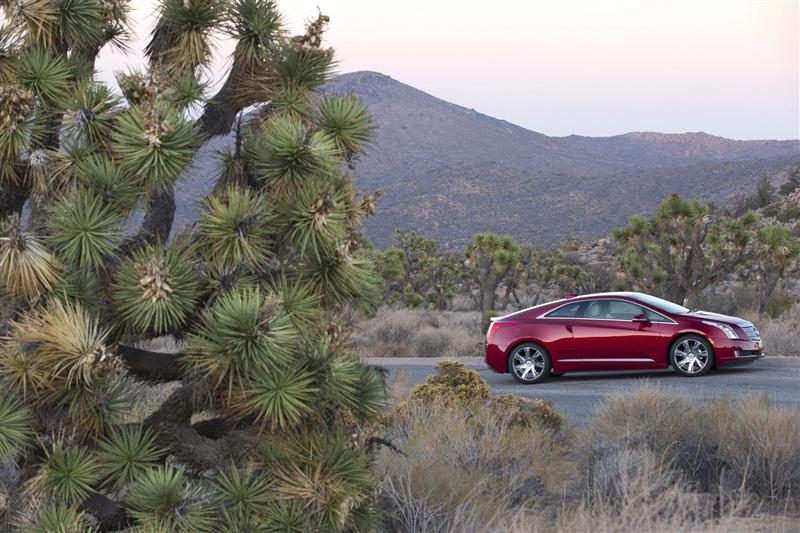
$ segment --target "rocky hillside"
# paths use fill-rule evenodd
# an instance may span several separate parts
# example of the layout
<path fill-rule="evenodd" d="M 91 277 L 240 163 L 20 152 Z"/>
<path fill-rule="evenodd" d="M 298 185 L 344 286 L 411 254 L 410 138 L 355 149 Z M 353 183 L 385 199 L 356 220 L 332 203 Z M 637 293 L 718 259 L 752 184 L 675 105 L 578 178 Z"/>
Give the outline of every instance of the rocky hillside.
<path fill-rule="evenodd" d="M 570 234 L 593 239 L 605 236 L 610 229 L 625 222 L 634 213 L 650 213 L 666 195 L 675 192 L 724 203 L 739 194 L 752 192 L 759 177 L 770 176 L 777 182 L 800 160 L 800 141 L 738 141 L 700 133 L 673 134 L 635 133 L 601 138 L 578 136 L 550 137 L 439 99 L 375 71 L 344 74 L 331 83 L 328 90 L 358 93 L 375 119 L 376 139 L 368 154 L 359 161 L 355 170 L 361 190 L 383 190 L 378 216 L 367 221 L 366 234 L 378 247 L 389 244 L 395 228 L 418 231 L 453 246 L 460 246 L 476 231 L 506 232 L 529 244 L 551 244 Z M 190 217 L 196 201 L 207 188 L 214 166 L 208 160 L 214 152 L 210 146 L 184 183 L 178 211 L 178 226 Z M 215 139 L 210 144 L 219 148 L 227 139 Z"/>

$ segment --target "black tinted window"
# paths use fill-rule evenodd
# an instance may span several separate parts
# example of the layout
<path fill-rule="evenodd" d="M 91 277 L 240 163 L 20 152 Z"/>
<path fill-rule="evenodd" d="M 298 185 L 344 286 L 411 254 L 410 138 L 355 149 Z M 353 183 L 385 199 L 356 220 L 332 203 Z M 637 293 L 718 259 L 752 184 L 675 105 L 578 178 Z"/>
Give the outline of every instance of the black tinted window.
<path fill-rule="evenodd" d="M 582 302 L 575 302 L 577 303 L 568 304 L 548 313 L 546 316 L 554 318 L 558 317 L 563 318 L 575 318 L 581 316 Z"/>

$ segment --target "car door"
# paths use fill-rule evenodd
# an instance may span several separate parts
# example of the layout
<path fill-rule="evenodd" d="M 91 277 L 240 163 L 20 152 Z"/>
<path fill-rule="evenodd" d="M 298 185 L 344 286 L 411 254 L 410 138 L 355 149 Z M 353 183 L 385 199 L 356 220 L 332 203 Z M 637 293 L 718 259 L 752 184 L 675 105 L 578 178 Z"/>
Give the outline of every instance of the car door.
<path fill-rule="evenodd" d="M 587 363 L 602 364 L 628 364 L 632 363 L 651 364 L 658 360 L 657 354 L 662 344 L 660 324 L 650 319 L 645 308 L 633 302 L 619 299 L 600 299 L 587 302 L 583 316 L 573 323 L 573 345 L 578 358 Z"/>
<path fill-rule="evenodd" d="M 539 339 L 545 343 L 551 352 L 551 356 L 556 360 L 575 356 L 575 347 L 573 337 L 573 330 L 576 317 L 582 316 L 585 303 L 580 301 L 563 305 L 546 314 L 543 318 L 547 327 L 542 329 L 539 322 L 536 327 Z"/>

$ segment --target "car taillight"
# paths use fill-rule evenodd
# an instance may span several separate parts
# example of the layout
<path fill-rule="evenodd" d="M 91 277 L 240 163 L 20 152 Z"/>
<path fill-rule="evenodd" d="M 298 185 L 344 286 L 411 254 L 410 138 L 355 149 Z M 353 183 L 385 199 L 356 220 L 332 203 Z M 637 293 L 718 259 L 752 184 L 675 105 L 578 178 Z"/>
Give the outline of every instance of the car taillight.
<path fill-rule="evenodd" d="M 486 339 L 487 344 L 490 340 L 495 331 L 500 327 L 500 322 L 492 322 L 487 330 Z"/>
<path fill-rule="evenodd" d="M 494 334 L 501 326 L 518 325 L 520 322 L 509 322 L 493 321 L 487 330 L 486 341 L 488 344 L 491 340 L 491 339 Z"/>

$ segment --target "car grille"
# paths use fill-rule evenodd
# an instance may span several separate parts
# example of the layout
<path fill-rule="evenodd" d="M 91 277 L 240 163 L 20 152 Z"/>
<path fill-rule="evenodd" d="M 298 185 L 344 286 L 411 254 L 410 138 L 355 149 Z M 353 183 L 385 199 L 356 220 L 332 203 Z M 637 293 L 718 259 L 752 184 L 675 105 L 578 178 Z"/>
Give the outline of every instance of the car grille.
<path fill-rule="evenodd" d="M 761 341 L 760 334 L 758 330 L 752 325 L 748 325 L 742 326 L 743 331 L 745 332 L 750 340 L 758 342 Z"/>

